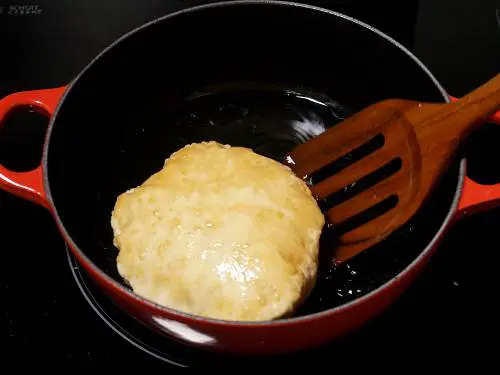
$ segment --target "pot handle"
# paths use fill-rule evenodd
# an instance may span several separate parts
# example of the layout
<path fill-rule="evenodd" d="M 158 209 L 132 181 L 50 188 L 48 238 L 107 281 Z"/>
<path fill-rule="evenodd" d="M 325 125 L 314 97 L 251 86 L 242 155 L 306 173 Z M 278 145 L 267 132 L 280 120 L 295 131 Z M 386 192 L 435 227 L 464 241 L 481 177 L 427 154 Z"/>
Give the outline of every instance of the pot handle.
<path fill-rule="evenodd" d="M 8 169 L 0 164 L 0 188 L 12 194 L 24 199 L 29 200 L 42 206 L 48 208 L 49 204 L 44 190 L 43 181 L 43 174 L 41 165 L 33 170 L 26 172 L 15 172 Z M 53 114 L 58 103 L 66 87 L 60 87 L 58 88 L 27 91 L 15 93 L 9 95 L 0 100 L 0 125 L 12 110 L 22 107 L 29 107 L 34 110 L 43 115 L 49 117 Z"/>
<path fill-rule="evenodd" d="M 500 184 L 486 185 L 480 184 L 465 176 L 464 184 L 461 198 L 458 205 L 457 216 L 460 218 L 464 216 L 485 211 L 495 207 L 500 207 Z M 497 111 L 488 121 L 500 125 L 500 111 Z M 456 97 L 451 97 L 452 102 L 458 100 Z"/>

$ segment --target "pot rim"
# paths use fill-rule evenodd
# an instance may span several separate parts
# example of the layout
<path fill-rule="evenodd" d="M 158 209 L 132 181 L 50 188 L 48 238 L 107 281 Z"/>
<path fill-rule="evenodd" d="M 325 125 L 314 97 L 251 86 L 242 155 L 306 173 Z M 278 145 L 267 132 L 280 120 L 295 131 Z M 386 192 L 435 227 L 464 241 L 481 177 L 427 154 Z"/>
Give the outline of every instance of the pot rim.
<path fill-rule="evenodd" d="M 427 67 L 410 51 L 400 43 L 376 28 L 360 20 L 335 11 L 312 5 L 280 0 L 237 0 L 229 1 L 225 0 L 207 4 L 190 7 L 159 17 L 140 26 L 124 34 L 106 47 L 87 64 L 67 86 L 57 105 L 49 123 L 45 139 L 42 158 L 43 180 L 46 196 L 57 225 L 67 243 L 83 265 L 94 271 L 96 276 L 116 292 L 144 308 L 154 311 L 160 315 L 165 315 L 199 323 L 229 327 L 263 327 L 267 328 L 308 322 L 337 314 L 355 307 L 383 294 L 394 286 L 400 279 L 414 271 L 420 264 L 434 249 L 441 237 L 453 220 L 462 194 L 466 168 L 466 158 L 460 160 L 458 177 L 459 179 L 452 203 L 442 224 L 431 240 L 415 259 L 411 262 L 400 272 L 388 281 L 360 297 L 348 302 L 326 310 L 302 316 L 292 317 L 268 321 L 234 321 L 204 317 L 188 313 L 161 305 L 143 297 L 128 289 L 103 271 L 81 250 L 68 233 L 53 201 L 48 175 L 48 149 L 55 119 L 68 94 L 81 77 L 87 72 L 98 59 L 119 43 L 134 34 L 155 24 L 177 16 L 207 9 L 231 6 L 256 5 L 288 6 L 325 13 L 346 20 L 371 31 L 394 45 L 414 61 L 427 75 L 439 90 L 446 102 L 450 102 L 450 97 L 442 86 Z"/>

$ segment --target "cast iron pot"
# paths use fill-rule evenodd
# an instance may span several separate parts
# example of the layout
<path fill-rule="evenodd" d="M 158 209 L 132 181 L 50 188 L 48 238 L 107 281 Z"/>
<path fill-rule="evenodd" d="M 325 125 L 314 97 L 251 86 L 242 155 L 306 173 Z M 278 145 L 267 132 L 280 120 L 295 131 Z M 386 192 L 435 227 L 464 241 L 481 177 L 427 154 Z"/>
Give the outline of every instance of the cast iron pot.
<path fill-rule="evenodd" d="M 322 260 L 318 282 L 311 296 L 293 317 L 270 322 L 246 323 L 207 319 L 160 306 L 134 294 L 117 273 L 110 221 L 111 210 L 118 194 L 141 183 L 160 168 L 171 153 L 189 143 L 210 140 L 247 147 L 278 160 L 292 147 L 373 102 L 391 97 L 440 102 L 451 100 L 445 91 L 424 65 L 400 44 L 368 25 L 332 11 L 299 4 L 264 1 L 219 3 L 191 8 L 160 18 L 125 35 L 103 51 L 66 87 L 16 93 L 0 100 L 0 121 L 14 108 L 30 107 L 50 117 L 41 165 L 33 171 L 18 174 L 0 166 L 0 186 L 7 191 L 46 207 L 53 215 L 60 231 L 80 265 L 118 306 L 154 330 L 196 347 L 227 352 L 250 353 L 270 353 L 291 351 L 323 344 L 359 327 L 382 311 L 409 286 L 428 261 L 448 228 L 461 214 L 499 204 L 500 186 L 481 186 L 466 177 L 466 160 L 457 159 L 427 203 L 408 224 L 385 241 L 335 268 L 327 255 L 335 244 L 335 235 L 325 231 L 321 246 Z"/>

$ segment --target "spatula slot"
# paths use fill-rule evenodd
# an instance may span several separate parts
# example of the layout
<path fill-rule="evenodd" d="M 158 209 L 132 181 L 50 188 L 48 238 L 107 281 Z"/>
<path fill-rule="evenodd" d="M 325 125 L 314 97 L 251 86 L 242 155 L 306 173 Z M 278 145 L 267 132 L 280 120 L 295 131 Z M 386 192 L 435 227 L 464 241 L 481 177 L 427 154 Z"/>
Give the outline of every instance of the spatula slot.
<path fill-rule="evenodd" d="M 350 184 L 345 186 L 341 189 L 322 200 L 318 201 L 320 208 L 324 211 L 326 211 L 364 191 L 374 186 L 383 180 L 397 173 L 402 168 L 402 161 L 399 157 L 393 159 L 381 167 L 358 180 L 354 181 Z"/>
<path fill-rule="evenodd" d="M 340 223 L 336 225 L 336 230 L 339 235 L 344 234 L 362 226 L 393 209 L 397 205 L 399 200 L 397 195 L 393 194 L 380 202 L 367 209 L 356 215 L 351 217 Z"/>
<path fill-rule="evenodd" d="M 385 138 L 382 134 L 378 134 L 367 142 L 347 153 L 316 171 L 312 173 L 306 178 L 306 182 L 310 185 L 315 185 L 337 173 L 379 149 L 383 147 L 385 142 Z"/>

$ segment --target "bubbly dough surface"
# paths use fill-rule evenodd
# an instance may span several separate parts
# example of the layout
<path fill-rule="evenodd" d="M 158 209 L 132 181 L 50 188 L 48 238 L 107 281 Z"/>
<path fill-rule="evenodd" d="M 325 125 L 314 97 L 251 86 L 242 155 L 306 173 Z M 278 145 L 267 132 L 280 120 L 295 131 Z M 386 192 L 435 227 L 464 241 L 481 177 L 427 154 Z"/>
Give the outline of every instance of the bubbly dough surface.
<path fill-rule="evenodd" d="M 136 293 L 159 304 L 185 312 L 209 318 L 244 321 L 258 321 L 275 319 L 290 315 L 307 297 L 315 283 L 318 263 L 319 239 L 324 223 L 324 217 L 306 184 L 286 166 L 243 147 L 232 147 L 212 141 L 188 145 L 169 156 L 162 169 L 147 179 L 142 185 L 125 192 L 118 197 L 111 218 L 115 245 L 119 250 L 117 261 L 118 271 Z"/>

